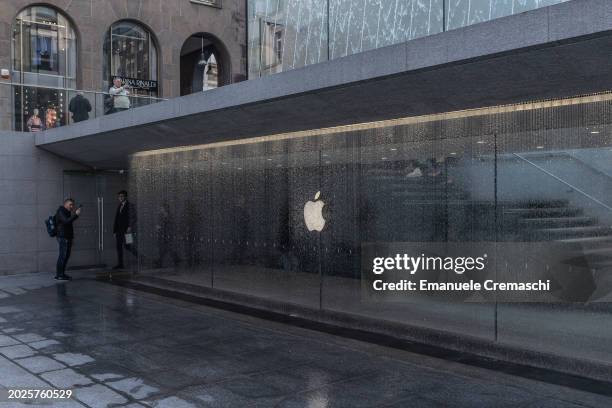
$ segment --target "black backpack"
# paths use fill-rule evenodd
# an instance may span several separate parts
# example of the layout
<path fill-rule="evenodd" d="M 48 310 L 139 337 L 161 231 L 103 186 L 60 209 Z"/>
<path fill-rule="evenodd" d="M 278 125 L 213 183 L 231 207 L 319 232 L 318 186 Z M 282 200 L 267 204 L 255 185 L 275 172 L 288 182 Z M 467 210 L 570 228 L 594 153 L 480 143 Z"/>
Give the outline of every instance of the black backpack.
<path fill-rule="evenodd" d="M 57 235 L 57 229 L 55 220 L 55 216 L 49 216 L 45 221 L 46 228 L 47 232 L 50 237 L 56 237 Z"/>

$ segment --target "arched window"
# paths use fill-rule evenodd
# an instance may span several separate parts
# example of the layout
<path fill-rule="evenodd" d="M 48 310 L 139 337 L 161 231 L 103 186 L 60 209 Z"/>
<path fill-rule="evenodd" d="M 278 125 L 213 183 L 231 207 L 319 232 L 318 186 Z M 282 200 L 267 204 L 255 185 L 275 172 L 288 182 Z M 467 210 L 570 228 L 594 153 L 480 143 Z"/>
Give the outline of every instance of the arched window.
<path fill-rule="evenodd" d="M 117 77 L 130 86 L 132 94 L 154 96 L 158 96 L 158 75 L 157 66 L 158 56 L 156 44 L 150 31 L 143 26 L 133 21 L 119 21 L 111 26 L 106 35 L 104 43 L 104 85 L 106 91 L 112 84 L 112 80 Z"/>
<path fill-rule="evenodd" d="M 180 64 L 181 95 L 187 95 L 192 93 L 204 91 L 225 85 L 231 82 L 230 78 L 229 57 L 222 43 L 215 37 L 206 33 L 200 33 L 193 35 L 186 40 L 182 46 Z"/>
<path fill-rule="evenodd" d="M 52 7 L 40 6 L 32 6 L 21 11 L 16 17 L 13 25 L 12 46 L 13 63 L 12 68 L 14 111 L 14 130 L 40 130 L 60 126 L 67 123 L 67 105 L 68 93 L 65 88 L 77 88 L 77 40 L 74 28 L 68 18 Z M 32 126 L 30 119 L 36 119 L 36 125 Z"/>
<path fill-rule="evenodd" d="M 12 40 L 13 56 L 13 80 L 17 82 L 59 87 L 72 88 L 76 87 L 77 58 L 76 41 L 76 35 L 70 21 L 62 14 L 53 8 L 44 6 L 33 6 L 25 9 L 18 14 L 15 20 Z"/>

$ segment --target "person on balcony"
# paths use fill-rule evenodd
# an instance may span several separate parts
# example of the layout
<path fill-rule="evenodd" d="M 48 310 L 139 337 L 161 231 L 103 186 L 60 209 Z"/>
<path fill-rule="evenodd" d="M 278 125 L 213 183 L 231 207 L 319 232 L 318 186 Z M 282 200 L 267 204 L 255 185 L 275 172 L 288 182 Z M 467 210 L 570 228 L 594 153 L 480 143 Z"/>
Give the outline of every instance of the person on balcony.
<path fill-rule="evenodd" d="M 38 132 L 42 130 L 43 130 L 43 123 L 40 117 L 39 116 L 39 110 L 34 108 L 32 116 L 28 119 L 27 123 L 27 127 L 29 132 Z"/>
<path fill-rule="evenodd" d="M 92 108 L 89 100 L 84 97 L 83 92 L 79 91 L 70 101 L 69 106 L 69 110 L 72 114 L 72 118 L 75 123 L 89 119 L 89 112 L 91 112 Z"/>
<path fill-rule="evenodd" d="M 113 86 L 109 89 L 109 93 L 112 98 L 112 109 L 110 113 L 120 112 L 126 110 L 130 108 L 129 89 L 127 85 L 122 86 L 120 77 L 113 80 Z"/>

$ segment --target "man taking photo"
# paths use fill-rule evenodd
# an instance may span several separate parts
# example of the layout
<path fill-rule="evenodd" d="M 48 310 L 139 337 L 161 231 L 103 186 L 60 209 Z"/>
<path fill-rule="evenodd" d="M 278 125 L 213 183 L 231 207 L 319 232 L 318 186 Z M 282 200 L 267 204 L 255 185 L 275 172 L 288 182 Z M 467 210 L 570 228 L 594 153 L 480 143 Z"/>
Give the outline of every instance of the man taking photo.
<path fill-rule="evenodd" d="M 63 206 L 60 206 L 56 212 L 55 219 L 57 233 L 56 237 L 59 245 L 59 254 L 56 266 L 56 274 L 55 279 L 60 280 L 71 280 L 70 276 L 65 274 L 66 267 L 71 254 L 72 245 L 74 237 L 73 221 L 76 221 L 81 213 L 81 208 L 75 209 L 75 201 L 71 198 L 67 198 L 64 202 Z"/>

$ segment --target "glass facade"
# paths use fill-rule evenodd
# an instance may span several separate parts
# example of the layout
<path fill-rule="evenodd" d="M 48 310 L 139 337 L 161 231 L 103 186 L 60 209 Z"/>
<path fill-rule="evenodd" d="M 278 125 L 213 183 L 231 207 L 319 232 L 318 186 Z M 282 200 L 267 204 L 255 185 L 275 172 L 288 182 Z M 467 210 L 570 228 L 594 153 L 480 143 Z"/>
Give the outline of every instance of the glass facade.
<path fill-rule="evenodd" d="M 40 85 L 66 87 L 74 87 L 76 83 L 76 35 L 68 19 L 51 7 L 35 6 L 26 9 L 19 13 L 14 23 L 12 43 L 13 53 L 13 80 L 16 82 Z"/>
<path fill-rule="evenodd" d="M 34 6 L 25 9 L 18 14 L 13 25 L 12 48 L 13 61 L 12 82 L 21 84 L 12 87 L 13 112 L 13 129 L 37 131 L 64 125 L 67 119 L 67 103 L 66 92 L 56 88 L 76 88 L 77 52 L 76 35 L 69 20 L 53 8 L 42 6 Z"/>
<path fill-rule="evenodd" d="M 564 2 L 569 0 L 445 0 L 446 26 L 447 30 L 458 28 L 494 19 L 560 3 Z"/>
<path fill-rule="evenodd" d="M 478 110 L 317 130 L 188 148 L 138 154 L 133 158 L 130 171 L 132 194 L 137 204 L 139 264 L 137 279 L 212 288 L 272 301 L 344 313 L 385 322 L 433 329 L 571 357 L 612 363 L 612 353 L 601 340 L 611 336 L 609 303 L 612 281 L 612 115 L 609 95 Z M 484 249 L 495 256 L 491 273 L 509 272 L 544 277 L 552 270 L 557 273 L 553 291 L 562 304 L 482 302 L 467 292 L 464 299 L 472 302 L 450 302 L 431 296 L 420 302 L 373 301 L 363 295 L 361 265 L 364 245 L 418 244 L 433 248 L 458 243 Z M 305 202 L 314 200 L 317 191 L 325 204 L 322 212 L 327 222 L 322 232 L 308 231 L 304 217 Z"/>
<path fill-rule="evenodd" d="M 129 21 L 121 21 L 112 25 L 106 37 L 104 44 L 105 65 L 104 70 L 104 89 L 108 90 L 112 84 L 112 78 L 119 77 L 130 85 L 132 93 L 139 95 L 157 96 L 158 89 L 157 82 L 157 49 L 150 32 L 139 24 Z"/>
<path fill-rule="evenodd" d="M 501 17 L 563 2 L 568 0 L 352 0 L 248 0 L 248 38 L 249 78 L 255 78 L 365 51 Z"/>
<path fill-rule="evenodd" d="M 68 106 L 69 100 L 67 96 L 69 92 L 62 89 L 47 88 L 24 86 L 13 86 L 14 112 L 14 129 L 18 131 L 39 131 L 62 126 L 68 124 Z"/>

